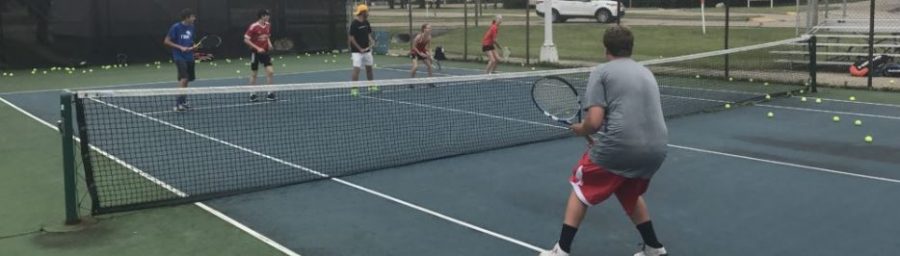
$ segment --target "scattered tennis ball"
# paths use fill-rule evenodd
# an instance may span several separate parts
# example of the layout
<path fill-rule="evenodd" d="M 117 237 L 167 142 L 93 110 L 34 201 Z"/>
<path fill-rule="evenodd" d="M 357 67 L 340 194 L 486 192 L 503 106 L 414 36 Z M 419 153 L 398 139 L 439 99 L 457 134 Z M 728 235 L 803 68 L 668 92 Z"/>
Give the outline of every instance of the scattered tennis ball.
<path fill-rule="evenodd" d="M 850 96 L 849 99 L 851 101 L 855 101 L 856 100 L 855 96 Z"/>
<path fill-rule="evenodd" d="M 87 71 L 86 70 L 82 70 L 82 74 L 87 74 Z"/>
<path fill-rule="evenodd" d="M 729 77 L 729 81 L 733 81 L 735 79 L 733 77 Z"/>
<path fill-rule="evenodd" d="M 239 61 L 243 61 L 243 58 L 241 57 L 239 57 Z"/>
<path fill-rule="evenodd" d="M 872 143 L 873 141 L 873 137 L 871 135 L 867 135 L 866 137 L 865 135 L 864 141 L 868 143 Z"/>
<path fill-rule="evenodd" d="M 769 84 L 770 83 L 766 82 L 765 81 L 764 86 L 769 86 Z"/>
<path fill-rule="evenodd" d="M 335 58 L 338 56 L 334 55 L 331 57 Z"/>
<path fill-rule="evenodd" d="M 839 122 L 840 121 L 840 117 L 838 116 L 833 116 L 832 120 L 835 122 Z"/>
<path fill-rule="evenodd" d="M 283 59 L 283 56 L 279 56 L 279 58 L 278 56 L 279 60 Z"/>
<path fill-rule="evenodd" d="M 144 65 L 146 66 L 144 67 L 148 67 L 152 66 L 148 63 Z"/>
<path fill-rule="evenodd" d="M 240 70 L 236 70 L 236 73 L 239 74 L 242 72 Z"/>
<path fill-rule="evenodd" d="M 774 113 L 772 112 L 768 112 L 767 115 L 768 118 L 772 118 L 774 117 Z"/>
<path fill-rule="evenodd" d="M 33 70 L 31 73 L 33 75 L 35 75 L 37 72 Z"/>
<path fill-rule="evenodd" d="M 815 102 L 818 103 L 822 103 L 822 102 L 821 98 L 816 98 Z"/>
<path fill-rule="evenodd" d="M 731 104 L 725 104 L 724 106 L 726 109 L 730 109 L 731 108 Z"/>
<path fill-rule="evenodd" d="M 379 91 L 379 87 L 375 86 L 372 86 L 367 89 L 372 92 L 376 92 Z"/>
<path fill-rule="evenodd" d="M 123 64 L 123 67 L 128 67 L 128 66 L 127 62 L 126 64 Z"/>
<path fill-rule="evenodd" d="M 801 101 L 804 102 L 808 101 L 807 100 L 807 98 L 805 97 L 801 97 Z"/>
<path fill-rule="evenodd" d="M 805 93 L 805 91 L 801 89 L 799 92 L 801 94 Z"/>
<path fill-rule="evenodd" d="M 336 63 L 337 61 L 333 59 L 332 62 L 332 63 Z"/>
<path fill-rule="evenodd" d="M 9 76 L 12 77 L 14 76 L 14 73 L 9 73 Z"/>
<path fill-rule="evenodd" d="M 93 73 L 95 71 L 93 69 L 89 69 L 88 71 L 89 73 Z"/>
<path fill-rule="evenodd" d="M 327 58 L 325 61 L 324 59 L 324 63 L 328 63 L 328 62 Z"/>
<path fill-rule="evenodd" d="M 699 79 L 701 76 L 699 75 L 695 75 L 695 78 Z"/>
<path fill-rule="evenodd" d="M 351 96 L 358 96 L 359 94 L 359 92 L 357 88 L 352 88 L 350 92 L 351 94 Z"/>
<path fill-rule="evenodd" d="M 286 64 L 283 64 L 280 66 L 285 67 L 286 67 Z"/>
<path fill-rule="evenodd" d="M 859 126 L 861 126 L 862 125 L 862 121 L 860 120 L 855 120 L 854 123 L 854 125 Z"/>
<path fill-rule="evenodd" d="M 536 70 L 536 68 L 535 67 L 531 67 L 531 70 Z"/>
<path fill-rule="evenodd" d="M 45 71 L 42 71 L 42 74 L 46 75 L 48 73 L 45 69 Z"/>
<path fill-rule="evenodd" d="M 156 66 L 156 69 L 160 69 L 162 67 L 160 66 Z"/>
<path fill-rule="evenodd" d="M 0 74 L 0 76 L 6 76 L 9 74 L 5 72 L 2 72 L 4 73 Z"/>
<path fill-rule="evenodd" d="M 889 81 L 891 83 L 889 84 L 894 84 L 895 83 L 895 79 L 894 81 L 893 79 Z"/>
<path fill-rule="evenodd" d="M 771 96 L 767 94 L 766 96 L 765 94 L 765 99 L 767 100 L 771 100 Z"/>
<path fill-rule="evenodd" d="M 749 80 L 749 82 L 753 82 L 754 81 L 751 77 Z"/>

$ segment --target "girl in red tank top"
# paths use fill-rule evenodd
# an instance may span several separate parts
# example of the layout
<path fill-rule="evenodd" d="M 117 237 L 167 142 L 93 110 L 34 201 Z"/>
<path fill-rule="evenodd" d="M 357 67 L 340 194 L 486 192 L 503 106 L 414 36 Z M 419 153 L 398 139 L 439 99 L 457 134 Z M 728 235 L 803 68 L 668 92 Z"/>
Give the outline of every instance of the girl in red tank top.
<path fill-rule="evenodd" d="M 432 77 L 432 60 L 428 50 L 431 40 L 431 32 L 432 30 L 430 24 L 426 23 L 421 26 L 421 31 L 415 38 L 413 42 L 413 47 L 410 51 L 410 57 L 412 61 L 411 77 L 416 77 L 418 66 L 418 61 L 420 60 L 424 63 L 427 68 L 428 73 L 428 77 Z"/>

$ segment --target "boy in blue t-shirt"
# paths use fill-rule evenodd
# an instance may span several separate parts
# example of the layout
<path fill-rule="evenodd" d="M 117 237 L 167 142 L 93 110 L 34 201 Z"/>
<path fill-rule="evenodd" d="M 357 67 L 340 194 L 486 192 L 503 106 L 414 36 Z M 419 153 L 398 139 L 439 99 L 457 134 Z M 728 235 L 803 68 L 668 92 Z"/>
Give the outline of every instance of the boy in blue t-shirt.
<path fill-rule="evenodd" d="M 178 78 L 180 88 L 186 88 L 189 81 L 195 81 L 195 65 L 193 53 L 195 46 L 193 41 L 195 32 L 194 25 L 196 18 L 195 13 L 190 9 L 184 9 L 181 13 L 182 20 L 172 25 L 167 34 L 163 42 L 165 46 L 172 48 L 173 60 L 176 65 L 178 72 Z M 176 99 L 175 111 L 186 111 L 190 106 L 187 104 L 185 95 L 179 95 Z"/>

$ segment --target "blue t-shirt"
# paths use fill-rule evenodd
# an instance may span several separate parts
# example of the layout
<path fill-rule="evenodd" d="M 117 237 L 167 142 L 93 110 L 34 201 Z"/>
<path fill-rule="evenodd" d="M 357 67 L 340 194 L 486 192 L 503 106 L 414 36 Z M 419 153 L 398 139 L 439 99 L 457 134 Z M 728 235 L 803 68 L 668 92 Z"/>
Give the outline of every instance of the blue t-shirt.
<path fill-rule="evenodd" d="M 194 35 L 194 25 L 186 25 L 181 22 L 177 22 L 169 28 L 168 36 L 172 42 L 178 45 L 186 47 L 192 47 L 194 43 L 193 41 Z M 178 61 L 193 61 L 193 51 L 184 52 L 178 49 L 172 49 L 173 53 L 173 60 Z"/>

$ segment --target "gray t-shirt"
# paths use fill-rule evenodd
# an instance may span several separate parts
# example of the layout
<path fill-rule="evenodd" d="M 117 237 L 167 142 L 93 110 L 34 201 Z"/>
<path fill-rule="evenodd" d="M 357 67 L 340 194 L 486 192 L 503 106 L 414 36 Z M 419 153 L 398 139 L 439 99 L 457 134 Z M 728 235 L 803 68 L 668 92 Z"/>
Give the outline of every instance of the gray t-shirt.
<path fill-rule="evenodd" d="M 599 133 L 592 136 L 596 143 L 590 150 L 591 161 L 618 175 L 628 178 L 650 178 L 659 168 L 666 156 L 668 138 L 667 129 L 661 107 L 660 93 L 656 79 L 649 69 L 629 58 L 620 58 L 600 65 L 591 72 L 588 82 L 584 101 L 585 107 L 600 106 L 605 109 L 606 116 Z"/>

